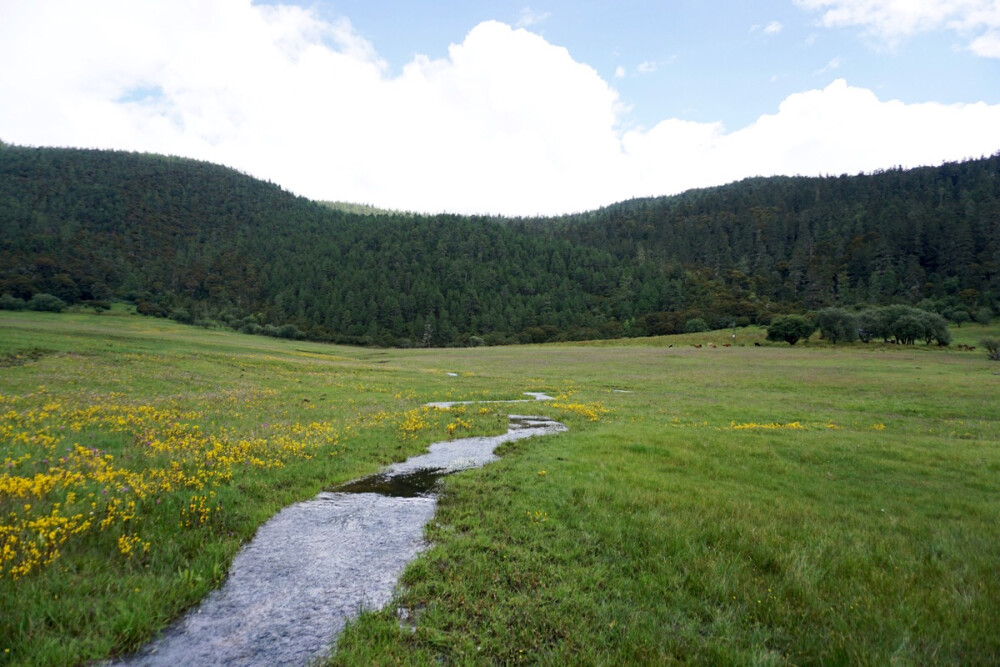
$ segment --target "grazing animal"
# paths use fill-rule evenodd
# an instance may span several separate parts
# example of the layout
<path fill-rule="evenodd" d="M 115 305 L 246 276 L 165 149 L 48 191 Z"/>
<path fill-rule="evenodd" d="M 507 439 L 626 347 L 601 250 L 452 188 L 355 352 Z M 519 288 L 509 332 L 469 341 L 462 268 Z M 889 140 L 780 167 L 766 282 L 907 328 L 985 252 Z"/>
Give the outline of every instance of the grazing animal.
<path fill-rule="evenodd" d="M 703 347 L 702 346 L 701 344 L 693 344 L 694 347 L 699 349 Z"/>
<path fill-rule="evenodd" d="M 723 347 L 731 347 L 731 344 L 729 343 L 725 343 L 724 342 Z"/>
<path fill-rule="evenodd" d="M 756 342 L 755 341 L 754 346 L 759 347 L 762 345 L 758 342 Z"/>
<path fill-rule="evenodd" d="M 709 347 L 714 349 L 717 346 L 713 343 L 709 343 Z"/>

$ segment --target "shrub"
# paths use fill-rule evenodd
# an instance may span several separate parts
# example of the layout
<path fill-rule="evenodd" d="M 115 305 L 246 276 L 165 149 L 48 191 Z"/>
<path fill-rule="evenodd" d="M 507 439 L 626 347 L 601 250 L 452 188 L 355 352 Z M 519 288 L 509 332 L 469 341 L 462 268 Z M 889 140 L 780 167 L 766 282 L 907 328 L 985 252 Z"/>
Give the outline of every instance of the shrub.
<path fill-rule="evenodd" d="M 700 318 L 693 318 L 686 321 L 685 326 L 685 333 L 694 333 L 703 332 L 708 330 L 708 326 L 704 319 Z"/>
<path fill-rule="evenodd" d="M 993 315 L 992 311 L 988 308 L 983 307 L 977 310 L 974 316 L 974 320 L 979 324 L 988 325 L 991 320 Z"/>
<path fill-rule="evenodd" d="M 950 344 L 952 339 L 947 322 L 943 317 L 935 313 L 926 313 L 923 319 L 925 328 L 924 335 L 925 343 L 929 345 L 933 340 L 940 346 L 946 346 Z"/>
<path fill-rule="evenodd" d="M 948 345 L 951 341 L 951 336 L 946 319 L 939 314 L 904 305 L 893 305 L 867 309 L 857 316 L 859 337 L 865 342 L 881 337 L 885 343 L 892 339 L 901 344 L 913 344 L 918 339 L 923 339 L 929 345 L 933 339 L 940 345 Z M 964 311 L 955 311 L 947 316 L 954 321 L 968 321 L 968 314 Z M 955 314 L 960 312 L 964 315 L 965 319 L 960 315 Z"/>
<path fill-rule="evenodd" d="M 169 319 L 185 324 L 192 324 L 194 321 L 194 317 L 188 309 L 180 308 L 174 308 L 169 315 Z"/>
<path fill-rule="evenodd" d="M 285 324 L 278 328 L 274 336 L 287 339 L 300 339 L 304 338 L 304 334 L 295 324 Z"/>
<path fill-rule="evenodd" d="M 13 296 L 7 292 L 0 296 L 0 310 L 20 311 L 26 307 L 26 302 L 21 298 Z"/>
<path fill-rule="evenodd" d="M 962 323 L 970 321 L 969 313 L 963 309 L 956 309 L 948 313 L 948 318 L 960 327 L 961 327 Z"/>
<path fill-rule="evenodd" d="M 239 327 L 238 331 L 241 333 L 253 335 L 257 335 L 261 334 L 263 329 L 260 325 L 255 322 L 248 322 Z"/>
<path fill-rule="evenodd" d="M 910 345 L 914 344 L 915 340 L 923 337 L 926 328 L 923 319 L 916 315 L 907 314 L 897 319 L 892 323 L 890 331 L 897 342 Z"/>
<path fill-rule="evenodd" d="M 157 303 L 138 298 L 135 302 L 136 306 L 136 312 L 143 315 L 159 317 L 164 317 L 167 315 L 167 311 Z"/>
<path fill-rule="evenodd" d="M 839 308 L 830 307 L 820 310 L 815 317 L 815 322 L 821 333 L 822 337 L 832 343 L 845 342 L 852 342 L 858 338 L 858 317 L 852 313 Z"/>
<path fill-rule="evenodd" d="M 774 318 L 768 327 L 767 340 L 786 342 L 794 346 L 800 339 L 807 339 L 815 330 L 815 325 L 807 318 L 800 315 L 788 315 Z"/>
<path fill-rule="evenodd" d="M 988 359 L 995 361 L 1000 361 L 1000 339 L 994 338 L 985 338 L 980 341 L 980 345 L 986 349 L 988 357 Z"/>
<path fill-rule="evenodd" d="M 66 302 L 59 298 L 50 294 L 40 293 L 34 295 L 27 304 L 27 308 L 34 311 L 51 312 L 62 312 L 67 306 Z"/>

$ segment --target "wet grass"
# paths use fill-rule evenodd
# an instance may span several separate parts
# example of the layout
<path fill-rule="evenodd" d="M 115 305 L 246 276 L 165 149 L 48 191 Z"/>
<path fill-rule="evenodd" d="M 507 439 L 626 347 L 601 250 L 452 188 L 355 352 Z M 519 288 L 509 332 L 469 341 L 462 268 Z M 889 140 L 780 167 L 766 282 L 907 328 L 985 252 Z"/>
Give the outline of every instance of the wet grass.
<path fill-rule="evenodd" d="M 445 479 L 439 514 L 427 530 L 434 546 L 408 568 L 398 604 L 410 610 L 403 624 L 392 607 L 349 625 L 331 661 L 336 664 L 401 663 L 888 663 L 994 663 L 1000 653 L 995 627 L 1000 619 L 1000 495 L 999 365 L 978 352 L 881 345 L 763 345 L 763 332 L 741 328 L 731 348 L 731 331 L 635 341 L 458 350 L 367 350 L 276 340 L 189 328 L 121 313 L 110 315 L 0 314 L 0 357 L 19 361 L 0 368 L 1 413 L 19 413 L 19 428 L 57 435 L 59 416 L 71 408 L 149 407 L 185 415 L 185 423 L 236 442 L 254 435 L 270 443 L 281 467 L 235 466 L 230 481 L 139 498 L 137 517 L 65 542 L 57 559 L 16 579 L 0 574 L 0 660 L 18 664 L 73 664 L 134 648 L 220 581 L 237 546 L 280 506 L 414 453 L 434 439 L 502 429 L 508 406 L 459 414 L 421 412 L 424 401 L 516 398 L 529 389 L 561 395 L 557 403 L 524 408 L 566 421 L 570 433 L 509 444 L 501 461 Z M 157 469 L 179 459 L 195 476 L 201 462 L 167 446 L 160 459 L 142 454 L 140 437 L 152 429 L 118 429 L 97 421 L 65 437 L 113 454 L 115 466 L 134 471 Z M 178 527 L 178 516 L 193 498 L 211 492 L 222 511 L 198 527 Z M 337 442 L 316 441 L 299 457 L 280 437 L 323 421 Z M 953 334 L 970 346 L 999 329 L 966 325 Z M 133 535 L 151 544 L 140 557 L 123 554 L 117 539 Z M 24 500 L 0 496 L 0 517 L 22 516 Z M 31 458 L 4 473 L 46 473 L 48 465 Z M 27 414 L 58 402 L 63 412 L 30 424 Z M 47 516 L 58 500 L 34 497 L 31 517 Z M 2 456 L 14 460 L 32 450 L 7 437 Z M 81 499 L 103 488 L 94 480 L 78 490 Z"/>

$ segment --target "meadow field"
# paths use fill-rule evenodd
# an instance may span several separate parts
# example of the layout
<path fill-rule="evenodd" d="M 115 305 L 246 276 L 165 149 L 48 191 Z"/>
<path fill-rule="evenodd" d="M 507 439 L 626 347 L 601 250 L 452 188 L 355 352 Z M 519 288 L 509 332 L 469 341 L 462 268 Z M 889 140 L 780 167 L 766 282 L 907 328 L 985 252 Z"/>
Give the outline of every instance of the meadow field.
<path fill-rule="evenodd" d="M 72 665 L 133 651 L 222 581 L 235 551 L 280 507 L 421 451 L 433 440 L 505 430 L 508 405 L 487 404 L 442 410 L 421 407 L 429 401 L 513 399 L 525 391 L 545 391 L 558 399 L 529 409 L 566 422 L 569 433 L 508 444 L 501 461 L 447 478 L 437 515 L 426 531 L 431 547 L 405 571 L 397 605 L 365 614 L 347 628 L 330 659 L 331 664 L 406 663 L 859 663 L 863 664 L 996 663 L 1000 658 L 1000 409 L 1000 363 L 955 347 L 1000 331 L 1000 325 L 957 327 L 952 348 L 890 345 L 765 344 L 762 329 L 730 331 L 625 341 L 487 348 L 396 350 L 341 347 L 187 327 L 118 310 L 102 314 L 0 313 L 0 664 Z"/>

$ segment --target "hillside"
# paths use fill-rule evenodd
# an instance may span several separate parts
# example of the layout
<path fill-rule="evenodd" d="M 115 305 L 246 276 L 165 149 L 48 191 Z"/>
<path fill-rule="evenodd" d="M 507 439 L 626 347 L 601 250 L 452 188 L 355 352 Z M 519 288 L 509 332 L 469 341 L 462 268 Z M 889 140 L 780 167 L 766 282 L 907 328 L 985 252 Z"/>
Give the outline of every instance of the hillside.
<path fill-rule="evenodd" d="M 671 197 L 629 201 L 581 215 L 550 219 L 506 219 L 445 215 L 431 216 L 353 211 L 309 201 L 231 169 L 186 159 L 108 151 L 0 146 L 0 293 L 23 299 L 46 292 L 71 303 L 112 299 L 133 300 L 141 312 L 188 321 L 218 321 L 246 331 L 380 345 L 450 345 L 597 338 L 676 332 L 690 319 L 702 318 L 711 326 L 767 321 L 773 313 L 841 304 L 906 302 L 942 312 L 1000 309 L 1000 156 L 939 167 L 847 177 L 755 179 Z"/>

